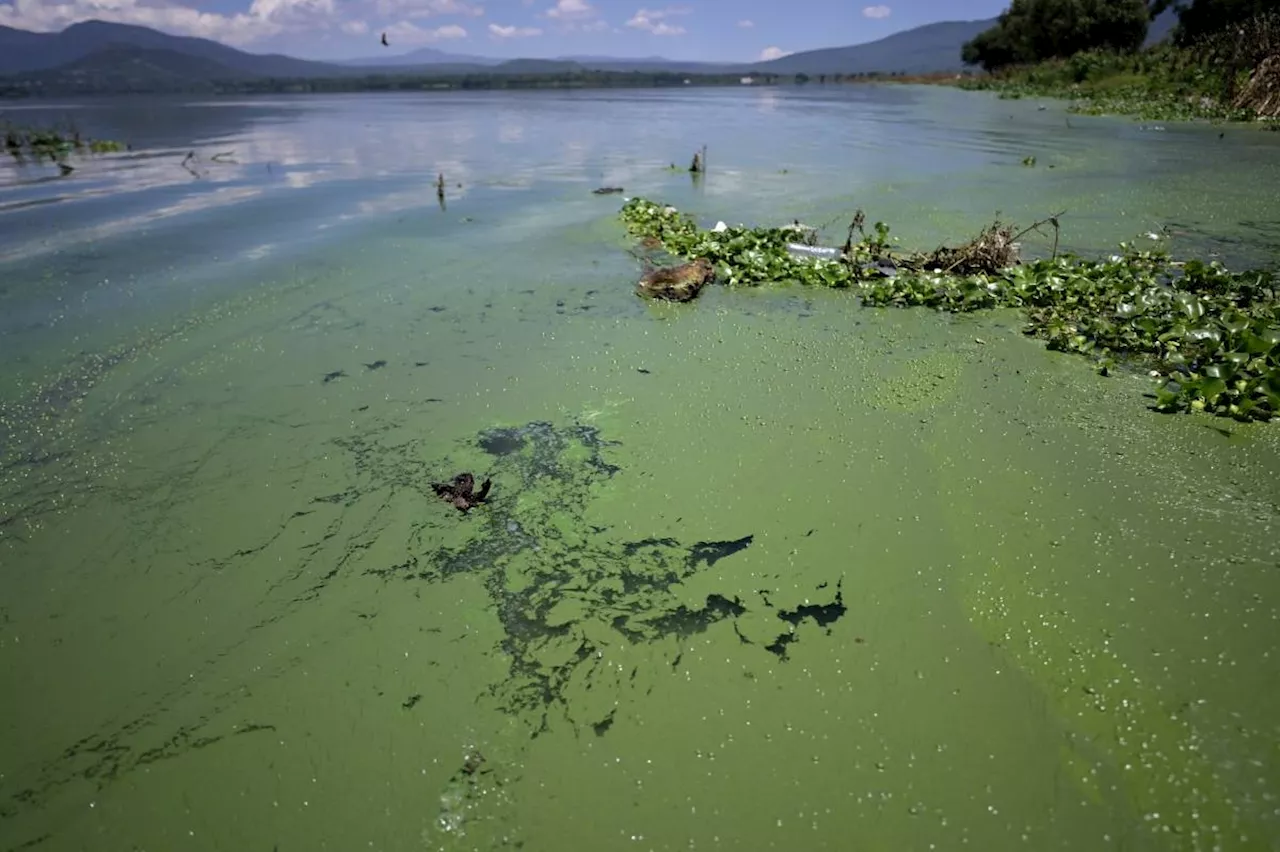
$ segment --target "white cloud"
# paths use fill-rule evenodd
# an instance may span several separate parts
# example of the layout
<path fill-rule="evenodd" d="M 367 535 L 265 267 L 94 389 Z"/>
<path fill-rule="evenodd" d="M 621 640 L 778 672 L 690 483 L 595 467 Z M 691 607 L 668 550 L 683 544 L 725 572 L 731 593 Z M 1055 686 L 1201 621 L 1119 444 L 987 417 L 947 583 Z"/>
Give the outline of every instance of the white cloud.
<path fill-rule="evenodd" d="M 532 37 L 538 36 L 542 34 L 542 30 L 535 27 L 531 27 L 503 26 L 492 23 L 488 24 L 488 30 L 492 37 L 500 39 Z"/>
<path fill-rule="evenodd" d="M 407 17 L 413 19 L 444 15 L 456 15 L 478 17 L 484 15 L 484 7 L 462 0 L 377 0 L 374 4 L 378 12 L 385 16 Z"/>
<path fill-rule="evenodd" d="M 136 0 L 13 0 L 8 3 L 0 3 L 0 25 L 42 32 L 57 31 L 77 22 L 93 19 L 146 26 L 168 32 L 215 39 L 234 44 L 243 44 L 273 35 L 295 26 L 309 14 L 312 26 L 326 23 L 315 16 L 329 17 L 334 11 L 332 0 L 255 0 L 247 12 L 231 15 L 203 12 L 185 6 Z"/>
<path fill-rule="evenodd" d="M 386 33 L 389 41 L 394 44 L 426 44 L 449 40 L 463 39 L 467 37 L 467 31 L 460 26 L 454 24 L 442 26 L 438 28 L 423 28 L 406 21 L 402 21 L 387 28 Z"/>
<path fill-rule="evenodd" d="M 684 7 L 670 7 L 659 10 L 639 9 L 633 17 L 626 22 L 626 26 L 648 32 L 654 35 L 664 36 L 672 36 L 685 34 L 686 30 L 681 26 L 667 23 L 664 19 L 673 16 L 689 14 L 691 9 Z"/>
<path fill-rule="evenodd" d="M 204 12 L 196 8 L 203 0 L 0 0 L 0 25 L 41 32 L 57 31 L 75 23 L 91 19 L 144 26 L 171 33 L 203 37 L 242 47 L 289 33 L 304 33 L 313 38 L 321 31 L 356 36 L 367 34 L 371 27 L 356 10 L 379 13 L 401 22 L 387 29 L 388 37 L 409 45 L 466 38 L 466 30 L 455 25 L 429 29 L 408 23 L 412 20 L 439 15 L 482 16 L 485 9 L 474 0 L 253 0 L 245 11 L 233 13 Z M 561 0 L 561 5 L 571 10 L 591 7 L 583 0 Z M 532 34 L 518 27 L 512 36 Z"/>
<path fill-rule="evenodd" d="M 753 28 L 755 25 L 753 21 L 749 19 L 745 19 L 737 22 L 737 26 L 740 28 Z"/>
<path fill-rule="evenodd" d="M 338 28 L 349 35 L 367 32 L 368 26 L 363 21 L 346 19 L 339 13 L 340 0 L 254 0 L 246 11 L 228 14 L 201 11 L 171 0 L 6 0 L 0 0 L 0 25 L 41 32 L 58 31 L 72 24 L 92 19 L 143 26 L 175 34 L 196 36 L 241 46 L 289 32 L 320 31 Z M 458 0 L 431 0 L 435 2 L 450 3 Z"/>
<path fill-rule="evenodd" d="M 335 14 L 334 0 L 253 0 L 249 10 L 249 15 L 282 25 L 309 25 L 329 18 Z M 114 1 L 103 5 L 114 5 L 121 0 Z"/>
<path fill-rule="evenodd" d="M 785 51 L 775 46 L 769 46 L 762 50 L 759 56 L 759 61 L 768 61 L 780 58 L 784 56 L 790 55 L 791 51 Z"/>
<path fill-rule="evenodd" d="M 882 5 L 865 7 L 862 11 L 863 16 L 872 19 L 881 19 L 888 18 L 891 14 L 891 10 L 889 6 Z"/>
<path fill-rule="evenodd" d="M 562 21 L 580 21 L 595 18 L 598 11 L 586 0 L 557 0 L 556 5 L 552 7 L 545 13 L 547 17 Z"/>

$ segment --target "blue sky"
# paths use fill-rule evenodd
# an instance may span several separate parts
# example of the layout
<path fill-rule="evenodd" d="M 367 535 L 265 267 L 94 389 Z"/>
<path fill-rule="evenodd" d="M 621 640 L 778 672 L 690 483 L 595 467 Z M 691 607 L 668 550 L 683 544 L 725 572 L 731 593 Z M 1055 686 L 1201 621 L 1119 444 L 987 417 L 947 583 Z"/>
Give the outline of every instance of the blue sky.
<path fill-rule="evenodd" d="M 281 52 L 309 58 L 348 58 L 402 52 L 426 45 L 450 52 L 503 57 L 589 55 L 742 61 L 816 48 L 861 43 L 934 21 L 992 18 L 1007 6 L 1007 0 L 868 0 L 859 3 L 834 0 L 695 0 L 670 4 L 643 4 L 630 0 L 0 0 L 0 24 L 49 32 L 81 20 L 95 18 L 146 25 L 172 33 L 213 38 L 253 52 Z M 377 40 L 385 30 L 393 47 L 383 49 Z"/>

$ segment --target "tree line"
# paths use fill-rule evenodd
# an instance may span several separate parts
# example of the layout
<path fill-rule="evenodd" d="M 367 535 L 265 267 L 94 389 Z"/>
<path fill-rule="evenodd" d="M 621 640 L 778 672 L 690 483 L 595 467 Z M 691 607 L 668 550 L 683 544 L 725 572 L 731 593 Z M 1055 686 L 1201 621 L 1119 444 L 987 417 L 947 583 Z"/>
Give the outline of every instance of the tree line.
<path fill-rule="evenodd" d="M 95 76 L 54 74 L 41 77 L 0 79 L 0 98 L 128 93 L 135 94 L 282 94 L 375 92 L 404 92 L 430 90 L 517 90 L 542 89 L 651 88 L 694 86 L 739 86 L 748 77 L 752 85 L 871 82 L 904 78 L 903 72 L 878 73 L 874 72 L 782 75 L 773 73 L 689 74 L 670 72 L 567 71 L 507 74 L 481 72 L 443 75 L 387 74 L 325 78 L 249 78 L 176 80 L 143 72 Z"/>
<path fill-rule="evenodd" d="M 963 61 L 991 70 L 1054 59 L 1064 59 L 1085 51 L 1102 50 L 1119 53 L 1134 53 L 1143 46 L 1152 19 L 1172 8 L 1179 18 L 1172 37 L 1175 43 L 1184 46 L 1195 44 L 1227 28 L 1268 13 L 1280 12 L 1280 0 L 1012 0 L 1010 7 L 1000 16 L 996 25 L 964 45 L 962 55 Z"/>

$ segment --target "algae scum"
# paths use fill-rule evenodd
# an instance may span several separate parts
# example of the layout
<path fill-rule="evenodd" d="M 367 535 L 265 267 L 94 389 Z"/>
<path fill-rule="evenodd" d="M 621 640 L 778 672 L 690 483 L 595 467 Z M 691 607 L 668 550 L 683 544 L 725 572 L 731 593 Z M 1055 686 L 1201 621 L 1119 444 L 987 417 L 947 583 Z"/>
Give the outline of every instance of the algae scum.
<path fill-rule="evenodd" d="M 532 171 L 527 193 L 486 190 L 484 180 L 522 174 L 505 162 L 473 163 L 467 192 L 442 211 L 397 172 L 386 187 L 355 180 L 341 210 L 390 188 L 406 193 L 394 219 L 339 234 L 316 264 L 251 259 L 226 272 L 227 284 L 264 283 L 187 321 L 163 319 L 92 346 L 69 319 L 21 338 L 50 340 L 50 375 L 17 357 L 0 417 L 0 559 L 12 570 L 0 613 L 5 738 L 0 768 L 0 850 L 120 849 L 647 850 L 1274 849 L 1277 793 L 1277 438 L 1274 279 L 1164 257 L 1156 239 L 1107 259 L 1016 259 L 1017 230 L 997 222 L 969 244 L 915 255 L 898 250 L 887 226 L 856 219 L 843 252 L 792 254 L 796 228 L 702 227 L 681 212 L 637 199 L 621 219 L 653 251 L 715 267 L 692 305 L 641 301 L 616 202 L 590 194 L 600 180 L 668 197 L 710 219 L 822 221 L 855 202 L 823 194 L 831 184 L 882 210 L 888 194 L 826 177 L 851 174 L 844 138 L 866 146 L 857 173 L 898 180 L 880 137 L 842 120 L 816 133 L 807 102 L 742 164 L 730 149 L 688 196 L 650 155 L 668 129 L 602 142 L 633 164 L 548 183 Z M 280 182 L 280 195 L 154 236 L 222 234 L 241 219 L 258 242 L 331 222 L 316 193 Z M 893 221 L 964 235 L 1007 183 L 947 214 L 919 200 L 970 167 L 963 164 L 898 198 Z M 746 128 L 781 91 L 692 94 L 679 126 Z M 565 108 L 595 129 L 601 102 L 573 97 L 524 131 L 560 147 Z M 962 152 L 970 103 L 965 99 L 935 137 L 891 130 L 894 139 Z M 1052 152 L 1021 137 L 991 154 L 1031 180 L 1065 174 L 1017 167 L 1017 158 Z M 1162 220 L 1107 194 L 1092 207 L 1143 224 Z M 412 134 L 423 141 L 457 137 L 482 155 L 485 126 L 475 133 Z M 1060 199 L 1044 188 L 1016 209 L 1021 219 Z M 814 163 L 777 176 L 777 149 Z M 148 267 L 131 237 L 118 269 Z M 248 140 L 235 143 L 247 170 L 265 171 Z M 1082 244 L 1072 213 L 1060 219 L 1065 241 Z M 487 101 L 476 115 L 519 124 Z M 156 167 L 184 175 L 182 151 Z M 85 258 L 96 281 L 111 256 Z M 406 135 L 356 133 L 357 145 Z"/>
<path fill-rule="evenodd" d="M 753 545 L 751 532 L 734 539 L 681 542 L 672 537 L 631 539 L 589 521 L 588 505 L 624 471 L 609 458 L 617 442 L 606 440 L 595 426 L 578 423 L 560 427 L 546 421 L 486 430 L 459 446 L 459 455 L 481 462 L 495 489 L 483 504 L 456 518 L 452 531 L 462 542 L 417 550 L 421 528 L 405 546 L 408 556 L 403 562 L 365 571 L 392 586 L 447 583 L 463 575 L 481 581 L 503 633 L 499 649 L 508 667 L 507 677 L 491 684 L 480 697 L 538 739 L 562 719 L 579 735 L 607 736 L 629 691 L 651 694 L 660 671 L 679 672 L 687 643 L 720 622 L 730 622 L 741 645 L 755 645 L 765 657 L 786 662 L 790 644 L 829 633 L 826 628 L 846 614 L 840 574 L 818 585 L 803 603 L 788 609 L 776 605 L 765 588 L 746 601 L 730 591 L 709 593 L 695 606 L 679 597 L 680 587 L 697 575 L 707 575 Z M 504 767 L 489 765 L 480 747 L 471 747 L 443 789 L 434 831 L 424 832 L 424 841 L 438 843 L 466 838 L 473 818 L 492 819 L 497 801 L 506 796 Z M 357 480 L 375 491 L 388 485 L 427 497 L 427 472 L 450 468 L 450 458 L 422 466 L 410 452 L 357 438 L 338 442 L 351 453 Z M 736 623 L 747 613 L 775 620 L 774 633 L 752 639 Z M 653 648 L 654 653 L 633 656 L 625 666 L 603 651 L 620 646 Z M 325 503 L 355 501 L 365 486 L 357 485 L 343 493 L 316 498 Z M 413 709 L 424 696 L 415 692 L 402 706 Z M 423 521 L 423 529 L 441 521 Z"/>
<path fill-rule="evenodd" d="M 621 472 L 607 457 L 610 445 L 594 427 L 580 424 L 559 428 L 546 421 L 484 431 L 472 443 L 490 456 L 494 495 L 475 516 L 458 520 L 468 527 L 464 544 L 436 548 L 398 564 L 370 571 L 387 581 L 442 583 L 462 573 L 481 576 L 504 632 L 501 649 L 510 661 L 510 678 L 492 687 L 491 695 L 502 710 L 533 724 L 534 736 L 548 729 L 550 712 L 562 713 L 577 727 L 589 727 L 602 736 L 614 722 L 614 709 L 581 718 L 565 693 L 595 691 L 608 704 L 638 678 L 636 667 L 620 671 L 597 652 L 611 644 L 664 644 L 672 669 L 680 665 L 682 641 L 722 621 L 732 621 L 750 610 L 772 613 L 778 619 L 778 632 L 762 649 L 785 661 L 788 645 L 810 630 L 825 627 L 845 613 L 840 576 L 816 589 L 811 602 L 787 611 L 773 605 L 765 588 L 747 602 L 732 594 L 710 593 L 699 606 L 689 607 L 675 593 L 679 585 L 750 547 L 754 538 L 749 532 L 733 540 L 703 540 L 685 544 L 671 537 L 628 540 L 589 523 L 584 516 L 593 494 Z M 384 477 L 406 469 L 406 458 L 351 444 L 365 476 Z M 754 642 L 738 630 L 743 644 Z M 401 486 L 417 488 L 411 480 Z"/>

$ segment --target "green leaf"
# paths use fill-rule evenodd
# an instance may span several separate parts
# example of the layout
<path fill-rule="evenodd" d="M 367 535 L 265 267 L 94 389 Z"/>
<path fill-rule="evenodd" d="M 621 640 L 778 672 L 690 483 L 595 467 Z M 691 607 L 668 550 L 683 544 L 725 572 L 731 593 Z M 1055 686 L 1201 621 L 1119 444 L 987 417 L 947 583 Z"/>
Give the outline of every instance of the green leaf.
<path fill-rule="evenodd" d="M 1245 316 L 1237 312 L 1231 312 L 1224 315 L 1222 321 L 1223 327 L 1232 334 L 1239 334 L 1250 326 L 1250 320 Z"/>
<path fill-rule="evenodd" d="M 1174 297 L 1175 300 L 1190 320 L 1198 320 L 1203 316 L 1205 311 L 1204 306 L 1196 296 L 1190 293 L 1182 292 L 1178 292 Z"/>
<path fill-rule="evenodd" d="M 1220 395 L 1226 391 L 1227 387 L 1225 382 L 1219 378 L 1214 377 L 1202 380 L 1197 388 L 1199 394 L 1211 403 L 1215 402 Z"/>
<path fill-rule="evenodd" d="M 1185 339 L 1198 342 L 1211 341 L 1220 344 L 1222 337 L 1221 333 L 1218 329 L 1206 327 L 1200 327 L 1198 328 L 1188 329 L 1183 336 Z"/>
<path fill-rule="evenodd" d="M 1207 367 L 1204 371 L 1205 375 L 1214 379 L 1219 379 L 1225 382 L 1230 380 L 1237 374 L 1236 365 L 1228 363 L 1224 364 L 1216 363 Z"/>
<path fill-rule="evenodd" d="M 1273 342 L 1268 340 L 1263 336 L 1247 330 L 1241 334 L 1241 341 L 1244 345 L 1249 353 L 1253 355 L 1266 355 L 1277 345 Z"/>

